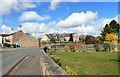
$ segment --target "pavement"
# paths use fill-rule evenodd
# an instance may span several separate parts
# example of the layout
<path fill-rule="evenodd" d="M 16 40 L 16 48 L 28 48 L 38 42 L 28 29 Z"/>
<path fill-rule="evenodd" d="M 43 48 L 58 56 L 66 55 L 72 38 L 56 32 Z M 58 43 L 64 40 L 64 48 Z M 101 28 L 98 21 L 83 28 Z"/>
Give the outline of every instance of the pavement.
<path fill-rule="evenodd" d="M 35 75 L 41 74 L 41 68 L 39 62 L 40 64 L 39 56 L 40 52 L 39 54 L 41 48 L 20 48 L 22 49 L 18 48 L 20 49 L 2 49 L 1 53 L 2 51 L 2 61 L 1 60 L 0 62 L 2 62 L 2 71 L 2 75 L 5 75 L 14 65 L 15 67 L 16 62 L 17 63 L 26 56 L 27 56 L 23 62 L 18 65 L 20 66 L 15 68 L 17 68 L 17 72 L 16 70 L 15 72 L 13 68 L 13 72 L 9 73 L 12 75 L 16 75 L 14 74 L 19 75 L 27 75 L 31 74 L 30 75 L 34 73 L 34 75 L 37 74 Z M 21 64 L 23 65 L 20 65 Z M 32 71 L 33 70 L 35 71 Z"/>
<path fill-rule="evenodd" d="M 38 52 L 33 52 L 28 56 L 23 59 L 15 68 L 16 69 L 11 70 L 13 71 L 8 75 L 42 75 L 40 61 L 40 51 L 36 51 Z"/>

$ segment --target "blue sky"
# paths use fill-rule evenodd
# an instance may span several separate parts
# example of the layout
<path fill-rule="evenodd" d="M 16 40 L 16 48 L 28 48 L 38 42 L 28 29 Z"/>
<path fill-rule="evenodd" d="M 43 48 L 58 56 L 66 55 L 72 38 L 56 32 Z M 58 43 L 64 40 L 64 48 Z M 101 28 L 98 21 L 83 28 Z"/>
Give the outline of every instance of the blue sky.
<path fill-rule="evenodd" d="M 22 5 L 20 6 L 18 6 L 17 9 L 14 7 L 8 8 L 6 9 L 10 9 L 8 13 L 7 14 L 5 9 L 5 13 L 1 13 L 2 18 L 1 21 L 2 24 L 0 26 L 1 33 L 10 33 L 10 31 L 7 31 L 9 26 L 10 28 L 8 29 L 13 28 L 16 32 L 18 27 L 21 24 L 24 28 L 23 27 L 24 32 L 29 33 L 34 36 L 35 36 L 35 33 L 37 33 L 36 37 L 40 37 L 44 35 L 46 33 L 52 33 L 56 32 L 60 33 L 61 31 L 64 32 L 75 32 L 79 34 L 84 34 L 95 35 L 95 36 L 99 35 L 99 33 L 100 31 L 98 33 L 94 32 L 96 31 L 92 32 L 81 31 L 81 29 L 88 29 L 94 30 L 94 28 L 96 24 L 96 28 L 98 24 L 99 28 L 98 30 L 103 30 L 102 29 L 106 23 L 110 22 L 112 19 L 116 19 L 118 14 L 118 2 L 60 2 L 57 4 L 56 4 L 49 2 L 34 2 L 28 3 L 27 2 L 28 6 L 23 6 L 26 8 L 23 8 L 22 3 L 23 2 L 19 3 L 18 1 L 17 5 L 20 4 Z M 91 18 L 91 17 L 93 18 L 88 21 L 87 20 L 83 23 L 79 23 L 75 25 L 73 24 L 68 24 L 72 21 L 77 23 L 78 19 L 77 21 L 74 17 L 77 15 L 80 16 L 78 17 L 79 21 L 82 21 L 81 18 L 80 19 L 82 12 L 87 15 L 87 12 L 90 11 L 90 15 L 94 15 L 89 17 Z M 35 28 L 37 30 L 30 31 L 33 29 L 31 28 L 37 27 L 38 28 L 39 25 L 39 28 L 42 28 L 48 31 L 40 31 L 41 29 L 38 30 Z M 68 28 L 64 28 L 63 26 L 59 26 L 63 24 Z M 37 17 L 39 17 L 39 16 L 44 18 L 43 20 Z M 31 29 L 31 30 L 27 30 L 25 29 L 26 27 L 30 29 Z M 26 14 L 28 18 L 26 19 L 25 19 L 24 15 L 25 17 Z M 32 4 L 33 7 L 30 7 L 30 4 Z M 37 15 L 35 18 L 33 14 Z M 36 24 L 37 22 L 37 26 L 31 24 Z M 32 16 L 33 18 L 33 19 L 30 17 L 28 16 Z M 49 23 L 52 23 L 52 25 L 49 25 Z M 89 23 L 93 22 L 92 25 Z M 43 23 L 44 23 L 44 25 L 40 25 Z M 4 25 L 4 30 L 2 27 Z M 76 29 L 80 31 L 75 31 Z M 44 28 L 44 26 L 46 27 L 48 28 Z M 5 28 L 6 28 L 7 28 L 6 31 Z M 73 16 L 73 20 L 72 18 Z M 21 17 L 21 21 L 20 19 Z M 21 9 L 18 9 L 19 8 Z M 33 13 L 30 13 L 31 12 Z M 72 29 L 73 28 L 75 29 Z M 65 31 L 62 31 L 63 30 Z"/>

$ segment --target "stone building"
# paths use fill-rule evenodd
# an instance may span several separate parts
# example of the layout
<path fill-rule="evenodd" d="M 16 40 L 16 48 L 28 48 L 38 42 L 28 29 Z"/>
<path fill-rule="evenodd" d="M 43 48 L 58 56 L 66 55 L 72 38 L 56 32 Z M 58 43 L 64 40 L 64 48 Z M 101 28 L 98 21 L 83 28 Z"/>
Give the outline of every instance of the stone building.
<path fill-rule="evenodd" d="M 21 30 L 19 30 L 19 31 L 12 34 L 12 44 L 14 44 L 18 43 L 19 39 L 20 39 L 26 35 L 29 35 L 25 33 Z"/>
<path fill-rule="evenodd" d="M 20 45 L 20 47 L 39 47 L 40 44 L 38 39 L 37 39 L 33 37 L 27 33 L 24 33 L 22 30 L 21 24 L 18 28 L 18 30 L 19 31 L 15 32 L 14 31 L 12 28 L 11 34 L 0 34 L 1 37 L 2 35 L 3 43 L 1 44 L 8 43 L 6 44 Z"/>
<path fill-rule="evenodd" d="M 29 48 L 27 47 L 39 47 L 39 40 L 30 35 L 25 35 L 25 36 L 19 39 L 18 41 L 18 45 L 19 43 L 20 47 L 24 48 L 23 47 Z"/>
<path fill-rule="evenodd" d="M 60 42 L 60 41 L 64 42 L 64 41 L 68 42 L 70 38 L 70 34 L 74 35 L 73 36 L 73 40 L 74 42 L 78 42 L 79 40 L 79 35 L 76 33 L 68 33 L 58 34 L 55 33 L 51 34 L 45 34 L 41 40 L 41 42 L 46 42 L 50 41 L 51 38 L 54 38 L 54 40 Z"/>

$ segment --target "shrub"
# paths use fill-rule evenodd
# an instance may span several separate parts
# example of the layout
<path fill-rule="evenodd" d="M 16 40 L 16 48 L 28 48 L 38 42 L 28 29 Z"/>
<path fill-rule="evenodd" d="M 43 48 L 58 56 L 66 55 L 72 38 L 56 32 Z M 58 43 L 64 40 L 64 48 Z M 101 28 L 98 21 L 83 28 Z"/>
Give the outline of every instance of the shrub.
<path fill-rule="evenodd" d="M 112 42 L 105 42 L 103 43 L 104 51 L 108 51 L 115 50 L 115 44 Z"/>
<path fill-rule="evenodd" d="M 94 47 L 96 51 L 102 52 L 104 50 L 103 46 L 99 44 L 95 44 Z"/>
<path fill-rule="evenodd" d="M 88 44 L 94 44 L 99 43 L 99 40 L 95 40 L 97 39 L 95 37 L 91 37 L 85 41 L 87 45 Z"/>
<path fill-rule="evenodd" d="M 71 69 L 69 66 L 64 67 L 66 68 L 66 72 L 70 75 L 77 75 L 77 73 L 72 70 Z"/>
<path fill-rule="evenodd" d="M 4 47 L 10 47 L 10 44 L 4 44 Z"/>
<path fill-rule="evenodd" d="M 60 66 L 61 66 L 61 63 L 59 57 L 55 55 L 50 55 L 50 58 L 52 58 L 54 62 Z"/>
<path fill-rule="evenodd" d="M 75 50 L 75 44 L 70 44 L 69 46 L 70 50 L 74 52 Z"/>

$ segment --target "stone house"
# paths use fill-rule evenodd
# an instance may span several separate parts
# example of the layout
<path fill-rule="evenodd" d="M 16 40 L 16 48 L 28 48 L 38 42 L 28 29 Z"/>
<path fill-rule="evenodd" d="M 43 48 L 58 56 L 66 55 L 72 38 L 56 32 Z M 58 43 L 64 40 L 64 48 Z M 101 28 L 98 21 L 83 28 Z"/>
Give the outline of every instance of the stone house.
<path fill-rule="evenodd" d="M 24 36 L 18 40 L 18 45 L 19 43 L 20 47 L 24 48 L 23 47 L 29 48 L 27 47 L 39 47 L 39 39 L 37 39 L 30 35 L 26 35 Z"/>
<path fill-rule="evenodd" d="M 57 41 L 67 41 L 68 42 L 70 37 L 70 33 L 66 33 L 60 34 L 52 33 L 54 34 L 45 34 L 41 40 L 41 42 L 46 42 L 50 41 L 51 38 L 54 38 L 56 42 Z M 74 42 L 78 42 L 79 40 L 79 36 L 75 33 L 71 33 L 73 34 L 73 38 Z"/>
<path fill-rule="evenodd" d="M 11 34 L 12 38 L 12 44 L 14 44 L 18 43 L 19 39 L 20 39 L 26 35 L 29 35 L 25 33 L 21 30 L 19 30 L 19 31 Z"/>
<path fill-rule="evenodd" d="M 79 40 L 79 35 L 77 33 L 73 33 L 73 40 L 74 42 L 78 42 Z"/>
<path fill-rule="evenodd" d="M 51 35 L 47 34 L 45 34 L 41 39 L 40 41 L 43 42 L 51 41 L 49 40 L 52 38 Z"/>
<path fill-rule="evenodd" d="M 12 33 L 10 34 L 1 34 L 0 36 L 4 37 L 1 39 L 3 39 L 3 43 L 6 43 L 16 45 L 20 45 L 20 47 L 39 47 L 40 44 L 38 39 L 37 39 L 33 37 L 27 33 L 24 33 L 22 30 L 21 24 L 18 28 L 18 31 L 16 32 L 14 32 L 12 28 Z"/>

